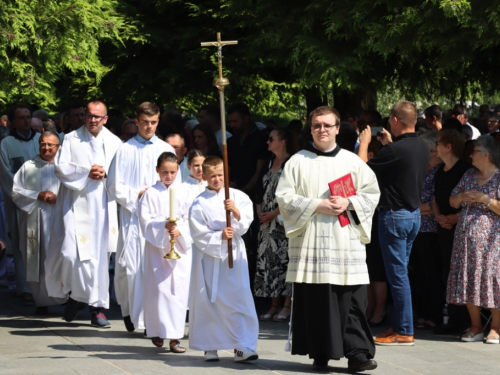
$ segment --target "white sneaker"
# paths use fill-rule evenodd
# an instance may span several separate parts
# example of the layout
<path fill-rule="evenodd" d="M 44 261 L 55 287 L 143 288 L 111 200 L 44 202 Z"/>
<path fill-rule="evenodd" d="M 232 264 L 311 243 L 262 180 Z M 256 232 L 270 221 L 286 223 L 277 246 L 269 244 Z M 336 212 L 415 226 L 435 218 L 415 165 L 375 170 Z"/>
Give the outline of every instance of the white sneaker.
<path fill-rule="evenodd" d="M 217 352 L 218 351 L 205 351 L 204 354 L 204 360 L 207 361 L 218 361 L 219 359 Z"/>
<path fill-rule="evenodd" d="M 237 349 L 234 349 L 234 361 L 236 362 L 245 361 L 249 361 L 258 359 L 258 353 L 253 350 L 249 348 L 241 348 Z"/>

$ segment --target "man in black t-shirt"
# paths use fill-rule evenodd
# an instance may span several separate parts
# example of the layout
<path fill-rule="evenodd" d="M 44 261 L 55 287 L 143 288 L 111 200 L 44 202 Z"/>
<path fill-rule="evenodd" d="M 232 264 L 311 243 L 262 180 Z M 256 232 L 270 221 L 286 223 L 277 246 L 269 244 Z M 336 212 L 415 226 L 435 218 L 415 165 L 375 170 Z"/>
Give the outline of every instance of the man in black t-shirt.
<path fill-rule="evenodd" d="M 379 232 L 380 244 L 388 281 L 390 286 L 394 304 L 394 315 L 391 329 L 375 338 L 375 344 L 399 346 L 404 345 L 414 345 L 414 332 L 411 293 L 407 268 L 413 242 L 420 228 L 420 197 L 430 156 L 428 147 L 418 136 L 415 132 L 415 126 L 417 119 L 416 110 L 413 104 L 407 101 L 397 102 L 392 108 L 389 119 L 392 133 L 395 137 L 393 143 L 390 133 L 384 128 L 382 132 L 381 141 L 385 146 L 368 163 L 377 176 L 381 193 L 381 198 L 379 204 Z M 367 161 L 367 151 L 371 138 L 371 130 L 369 126 L 359 135 L 360 144 L 358 154 L 363 160 Z"/>

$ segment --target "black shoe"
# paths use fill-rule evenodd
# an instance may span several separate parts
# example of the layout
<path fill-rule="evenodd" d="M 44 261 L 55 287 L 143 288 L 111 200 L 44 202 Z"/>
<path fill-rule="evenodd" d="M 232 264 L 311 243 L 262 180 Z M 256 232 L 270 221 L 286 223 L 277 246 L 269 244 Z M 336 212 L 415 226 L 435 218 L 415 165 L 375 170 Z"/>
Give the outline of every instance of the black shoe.
<path fill-rule="evenodd" d="M 33 298 L 31 294 L 26 292 L 24 293 L 22 293 L 20 297 L 20 304 L 23 306 L 33 306 L 35 303 Z"/>
<path fill-rule="evenodd" d="M 312 367 L 314 371 L 327 371 L 328 367 L 328 360 L 318 359 L 314 359 Z"/>
<path fill-rule="evenodd" d="M 128 332 L 133 332 L 135 329 L 134 325 L 131 320 L 130 315 L 123 317 L 124 323 L 126 328 Z"/>
<path fill-rule="evenodd" d="M 47 315 L 48 313 L 48 308 L 45 306 L 41 306 L 43 307 L 36 307 L 35 315 Z"/>
<path fill-rule="evenodd" d="M 358 355 L 356 356 L 348 359 L 348 371 L 351 372 L 357 372 L 376 369 L 378 365 L 376 361 L 372 359 L 370 359 L 365 356 L 362 356 Z"/>
<path fill-rule="evenodd" d="M 65 308 L 63 317 L 66 322 L 70 322 L 74 320 L 77 316 L 78 314 L 78 310 L 79 302 L 75 300 L 70 297 L 67 302 Z"/>

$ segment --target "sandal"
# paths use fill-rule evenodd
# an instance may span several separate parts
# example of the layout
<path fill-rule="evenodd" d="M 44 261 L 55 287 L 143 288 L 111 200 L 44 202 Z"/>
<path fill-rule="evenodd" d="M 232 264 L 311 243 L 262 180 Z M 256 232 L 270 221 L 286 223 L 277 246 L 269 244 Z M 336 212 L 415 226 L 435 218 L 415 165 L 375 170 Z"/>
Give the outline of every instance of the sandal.
<path fill-rule="evenodd" d="M 163 347 L 164 343 L 164 340 L 159 337 L 153 337 L 155 338 L 151 338 L 152 343 L 157 347 Z"/>
<path fill-rule="evenodd" d="M 272 320 L 276 322 L 284 322 L 289 320 L 290 315 L 290 311 L 291 311 L 290 307 L 284 306 L 283 307 L 283 308 L 280 312 L 280 313 L 275 315 L 274 315 Z M 283 309 L 288 309 L 288 313 L 287 315 L 279 314 L 283 311 Z"/>
<path fill-rule="evenodd" d="M 490 344 L 499 344 L 500 342 L 500 328 L 498 327 L 494 327 L 492 326 L 488 335 L 486 338 L 485 343 Z"/>
<path fill-rule="evenodd" d="M 178 340 L 171 340 L 170 343 L 170 351 L 173 353 L 184 353 L 186 352 L 186 348 L 180 345 L 180 341 Z M 174 344 L 176 345 L 171 345 Z"/>
<path fill-rule="evenodd" d="M 468 342 L 470 342 L 483 341 L 484 337 L 484 335 L 483 328 L 479 326 L 473 325 L 467 329 L 466 330 L 461 336 L 461 341 Z"/>
<path fill-rule="evenodd" d="M 415 327 L 416 329 L 421 330 L 434 330 L 432 329 L 436 328 L 436 324 L 429 320 L 424 320 L 423 322 L 419 322 Z"/>
<path fill-rule="evenodd" d="M 279 306 L 271 306 L 271 307 L 267 313 L 259 316 L 259 320 L 262 321 L 269 321 L 273 320 L 273 317 L 275 313 L 279 310 Z M 272 314 L 271 312 L 272 310 Z"/>

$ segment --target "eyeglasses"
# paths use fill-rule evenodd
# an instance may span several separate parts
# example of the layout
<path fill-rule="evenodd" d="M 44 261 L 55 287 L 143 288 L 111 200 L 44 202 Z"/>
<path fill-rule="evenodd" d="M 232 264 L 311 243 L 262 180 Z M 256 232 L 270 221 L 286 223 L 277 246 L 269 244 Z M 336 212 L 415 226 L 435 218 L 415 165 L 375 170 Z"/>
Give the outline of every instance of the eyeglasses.
<path fill-rule="evenodd" d="M 323 127 L 328 134 L 334 127 L 338 127 L 340 125 L 322 124 L 317 123 L 319 124 L 314 124 L 312 125 L 312 129 L 315 131 L 321 131 L 321 130 Z"/>
<path fill-rule="evenodd" d="M 95 120 L 99 122 L 105 119 L 108 116 L 101 116 L 89 114 L 85 115 L 86 119 L 91 121 Z"/>
<path fill-rule="evenodd" d="M 497 120 L 489 120 L 487 123 L 489 124 L 496 123 L 499 121 Z"/>
<path fill-rule="evenodd" d="M 45 143 L 40 143 L 40 147 L 45 147 L 51 149 L 55 147 L 61 146 L 59 144 Z"/>

